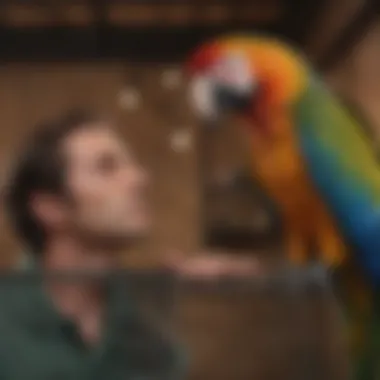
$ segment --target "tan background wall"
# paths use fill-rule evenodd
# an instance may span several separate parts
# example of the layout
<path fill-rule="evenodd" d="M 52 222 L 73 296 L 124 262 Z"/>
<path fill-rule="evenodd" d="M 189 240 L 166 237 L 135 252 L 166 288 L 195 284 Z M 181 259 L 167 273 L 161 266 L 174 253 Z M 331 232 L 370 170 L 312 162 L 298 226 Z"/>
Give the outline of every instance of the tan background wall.
<path fill-rule="evenodd" d="M 196 124 L 186 108 L 182 85 L 171 90 L 162 85 L 162 74 L 167 68 L 142 67 L 138 71 L 119 65 L 108 65 L 85 64 L 81 65 L 65 65 L 13 66 L 0 68 L 0 107 L 2 118 L 0 141 L 5 166 L 14 150 L 14 146 L 34 123 L 72 106 L 83 105 L 114 114 L 123 122 L 123 132 L 141 161 L 151 173 L 153 181 L 152 197 L 156 223 L 150 240 L 129 258 L 134 262 L 149 264 L 156 262 L 158 258 L 173 249 L 192 252 L 200 248 L 200 234 L 199 223 L 200 211 Z M 180 333 L 192 352 L 192 371 L 194 379 L 246 379 L 249 374 L 255 374 L 261 378 L 278 378 L 278 372 L 297 373 L 297 356 L 308 348 L 308 357 L 317 357 L 331 341 L 325 337 L 327 318 L 318 300 L 305 304 L 296 300 L 290 302 L 273 298 L 242 298 L 206 295 L 199 293 L 188 295 L 181 299 L 178 311 Z M 214 147 L 217 159 L 214 163 L 216 168 L 232 168 L 239 165 L 237 158 L 241 152 L 237 139 L 231 135 L 231 129 L 227 129 L 225 134 L 220 135 Z M 194 137 L 194 145 L 184 152 L 177 152 L 170 146 L 171 132 L 189 130 Z M 137 88 L 141 95 L 141 105 L 135 110 L 123 109 L 120 94 L 124 87 Z M 4 260 L 9 258 L 9 252 L 15 252 L 15 245 L 5 227 L 2 232 Z M 129 80 L 128 69 L 135 80 Z M 236 144 L 231 144 L 231 139 L 236 139 Z"/>
<path fill-rule="evenodd" d="M 164 85 L 169 80 L 164 74 L 172 67 L 131 67 L 120 64 L 55 64 L 51 65 L 13 65 L 0 67 L 0 157 L 5 168 L 16 143 L 34 123 L 72 106 L 83 105 L 116 115 L 124 124 L 123 133 L 151 174 L 153 179 L 152 198 L 156 222 L 150 240 L 128 258 L 134 262 L 150 264 L 174 248 L 190 253 L 202 247 L 199 220 L 201 214 L 197 125 L 187 108 L 183 83 L 171 89 Z M 292 360 L 307 351 L 317 362 L 322 352 L 329 357 L 329 363 L 335 363 L 339 341 L 332 329 L 330 309 L 316 300 L 300 304 L 295 301 L 288 303 L 282 299 L 257 297 L 248 299 L 231 298 L 194 294 L 183 298 L 179 306 L 179 328 L 193 355 L 192 379 L 266 379 L 294 378 L 295 368 L 300 365 L 299 360 Z M 380 24 L 372 29 L 351 57 L 327 74 L 326 78 L 336 90 L 359 103 L 380 135 L 380 28 Z M 323 26 L 310 43 L 311 56 L 318 56 L 347 18 L 355 12 L 358 3 L 353 0 L 345 3 L 347 7 L 333 6 L 322 22 Z M 216 173 L 231 170 L 240 165 L 241 147 L 232 129 L 226 129 L 214 146 L 215 160 L 212 164 Z M 172 133 L 180 131 L 189 132 L 194 144 L 184 152 L 176 152 L 170 145 Z M 124 93 L 124 103 L 119 98 L 125 88 L 135 88 L 141 96 L 141 105 L 135 110 L 122 108 L 130 93 Z M 3 257 L 6 262 L 17 247 L 4 226 L 1 231 Z M 330 365 L 331 379 L 337 379 L 343 367 L 335 364 Z"/>
<path fill-rule="evenodd" d="M 35 123 L 72 107 L 83 106 L 114 115 L 122 121 L 122 132 L 144 165 L 146 165 L 152 177 L 152 197 L 156 222 L 151 241 L 144 249 L 146 260 L 171 249 L 194 250 L 198 245 L 198 194 L 196 160 L 196 150 L 192 147 L 184 153 L 178 153 L 171 148 L 171 133 L 185 130 L 193 134 L 194 125 L 185 108 L 180 111 L 181 117 L 177 116 L 182 100 L 182 87 L 171 90 L 164 88 L 161 77 L 166 68 L 142 67 L 137 71 L 119 64 L 99 64 L 63 65 L 50 65 L 11 66 L 0 68 L 0 104 L 1 114 L 0 143 L 2 155 L 7 156 L 22 137 Z M 138 83 L 128 84 L 127 88 L 136 88 L 141 97 L 141 103 L 136 110 L 123 109 L 122 91 L 130 75 L 140 78 Z"/>

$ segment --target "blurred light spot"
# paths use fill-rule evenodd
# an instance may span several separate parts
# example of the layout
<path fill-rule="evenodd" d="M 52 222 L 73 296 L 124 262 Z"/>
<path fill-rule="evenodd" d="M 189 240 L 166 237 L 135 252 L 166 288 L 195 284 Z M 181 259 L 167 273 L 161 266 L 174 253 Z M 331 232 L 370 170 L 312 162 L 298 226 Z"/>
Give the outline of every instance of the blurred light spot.
<path fill-rule="evenodd" d="M 192 134 L 190 130 L 186 128 L 182 128 L 184 129 L 177 130 L 170 135 L 170 143 L 171 147 L 175 152 L 179 153 L 183 153 L 189 151 L 192 147 L 193 143 L 193 139 Z"/>
<path fill-rule="evenodd" d="M 119 105 L 122 109 L 129 110 L 135 110 L 140 106 L 141 102 L 141 96 L 139 92 L 134 88 L 130 87 L 125 87 L 127 88 L 122 89 L 119 94 L 118 97 L 118 101 Z"/>
<path fill-rule="evenodd" d="M 165 70 L 161 75 L 161 83 L 164 88 L 171 90 L 178 88 L 181 82 L 181 78 L 182 76 L 180 70 L 176 69 Z"/>

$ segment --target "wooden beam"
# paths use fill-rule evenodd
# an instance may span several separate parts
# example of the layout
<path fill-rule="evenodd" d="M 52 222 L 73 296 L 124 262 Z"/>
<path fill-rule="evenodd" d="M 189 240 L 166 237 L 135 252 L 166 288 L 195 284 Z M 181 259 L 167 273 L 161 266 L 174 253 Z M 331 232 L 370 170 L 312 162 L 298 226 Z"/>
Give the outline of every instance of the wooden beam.
<path fill-rule="evenodd" d="M 286 11 L 283 16 L 281 24 L 281 35 L 285 36 L 292 42 L 302 48 L 307 48 L 308 38 L 313 31 L 314 27 L 328 0 L 320 0 L 312 2 L 308 1 L 288 0 L 286 3 Z"/>
<path fill-rule="evenodd" d="M 94 23 L 95 19 L 93 9 L 87 4 L 71 4 L 68 6 L 63 5 L 61 6 L 57 5 L 55 9 L 59 8 L 59 15 L 55 12 L 53 13 L 51 8 L 43 5 L 30 3 L 32 4 L 6 4 L 2 6 L 2 26 L 5 27 L 21 28 L 26 27 L 50 27 L 60 25 L 75 26 L 88 26 Z"/>
<path fill-rule="evenodd" d="M 0 60 L 10 62 L 63 61 L 84 61 L 96 59 L 109 60 L 124 59 L 130 62 L 171 62 L 184 59 L 191 50 L 206 40 L 214 37 L 223 33 L 229 33 L 237 29 L 236 23 L 225 23 L 224 25 L 164 27 L 107 28 L 100 30 L 92 28 L 64 28 L 60 27 L 42 28 L 0 28 Z M 255 26 L 255 31 L 273 32 L 271 25 Z M 239 24 L 240 30 L 249 30 L 253 27 L 250 22 Z M 97 45 L 100 37 L 102 42 L 101 46 Z"/>
<path fill-rule="evenodd" d="M 330 46 L 322 57 L 317 63 L 317 66 L 323 71 L 327 71 L 333 69 L 336 65 L 347 57 L 352 51 L 355 46 L 366 34 L 379 16 L 380 6 L 378 0 L 368 0 L 357 14 L 352 19 L 347 22 L 346 26 L 334 42 Z"/>
<path fill-rule="evenodd" d="M 156 7 L 143 5 L 131 5 L 125 4 L 115 5 L 110 7 L 108 16 L 111 25 L 163 25 L 173 25 L 177 26 L 184 25 L 200 24 L 204 25 L 209 24 L 222 24 L 226 22 L 237 21 L 247 21 L 258 24 L 264 24 L 277 20 L 280 14 L 280 8 L 271 4 L 265 6 L 261 6 L 246 4 L 241 7 L 240 12 L 238 16 L 232 17 L 229 6 L 224 4 L 206 5 L 202 5 L 201 12 L 197 13 L 193 12 L 193 5 L 191 3 L 182 5 L 172 5 Z"/>
<path fill-rule="evenodd" d="M 20 4 L 6 3 L 2 4 L 2 26 L 15 28 L 32 27 L 42 27 L 65 26 L 88 27 L 93 25 L 98 21 L 100 16 L 109 24 L 119 27 L 148 26 L 162 26 L 205 25 L 209 24 L 218 25 L 228 22 L 250 22 L 256 24 L 265 24 L 277 21 L 282 13 L 281 1 L 268 1 L 267 3 L 242 1 L 232 6 L 240 8 L 238 13 L 231 13 L 231 4 L 225 1 L 205 3 L 198 6 L 189 1 L 182 3 L 137 3 L 133 1 L 123 2 L 105 2 L 101 0 L 93 0 L 90 2 L 60 3 L 49 6 L 39 3 L 28 2 Z M 202 11 L 194 12 L 194 6 L 198 7 Z"/>

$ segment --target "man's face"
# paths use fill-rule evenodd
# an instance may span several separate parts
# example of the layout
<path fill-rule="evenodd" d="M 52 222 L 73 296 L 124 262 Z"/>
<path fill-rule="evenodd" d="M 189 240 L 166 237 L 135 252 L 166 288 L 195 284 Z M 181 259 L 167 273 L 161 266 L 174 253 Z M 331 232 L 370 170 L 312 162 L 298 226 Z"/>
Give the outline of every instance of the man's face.
<path fill-rule="evenodd" d="M 97 244 L 124 244 L 129 240 L 146 234 L 150 224 L 146 201 L 147 179 L 146 174 L 136 161 L 131 152 L 122 142 L 119 136 L 105 125 L 99 124 L 99 128 L 86 128 L 74 133 L 66 139 L 64 146 L 64 152 L 67 159 L 67 181 L 68 189 L 73 199 L 73 206 L 70 210 L 69 223 L 73 225 L 82 236 L 92 240 Z"/>

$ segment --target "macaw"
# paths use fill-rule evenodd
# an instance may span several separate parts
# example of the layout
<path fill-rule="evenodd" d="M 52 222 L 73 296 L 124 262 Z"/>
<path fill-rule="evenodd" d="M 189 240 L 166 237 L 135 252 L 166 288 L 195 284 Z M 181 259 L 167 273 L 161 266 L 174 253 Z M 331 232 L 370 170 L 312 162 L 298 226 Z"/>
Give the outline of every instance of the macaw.
<path fill-rule="evenodd" d="M 276 204 L 283 219 L 284 233 L 287 254 L 291 261 L 301 265 L 308 261 L 312 246 L 316 250 L 320 259 L 332 272 L 337 291 L 348 312 L 355 379 L 374 379 L 376 355 L 380 355 L 380 347 L 374 348 L 380 341 L 379 329 L 380 241 L 380 167 L 371 142 L 359 123 L 344 107 L 333 93 L 312 68 L 304 56 L 289 45 L 272 37 L 235 35 L 218 38 L 199 47 L 191 54 L 186 64 L 192 105 L 199 116 L 210 125 L 216 125 L 221 115 L 228 113 L 236 117 L 244 127 L 247 135 L 252 172 L 259 180 L 262 186 Z"/>

